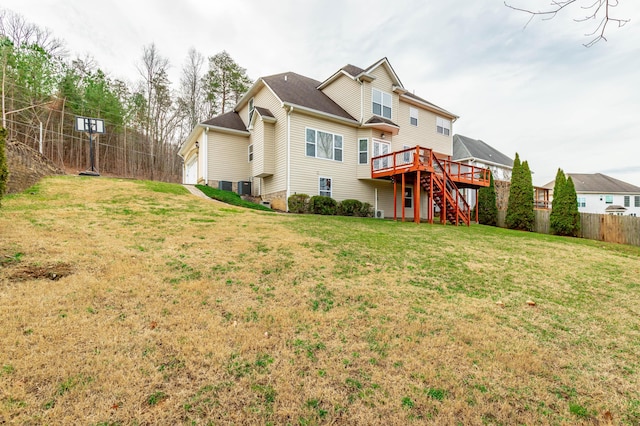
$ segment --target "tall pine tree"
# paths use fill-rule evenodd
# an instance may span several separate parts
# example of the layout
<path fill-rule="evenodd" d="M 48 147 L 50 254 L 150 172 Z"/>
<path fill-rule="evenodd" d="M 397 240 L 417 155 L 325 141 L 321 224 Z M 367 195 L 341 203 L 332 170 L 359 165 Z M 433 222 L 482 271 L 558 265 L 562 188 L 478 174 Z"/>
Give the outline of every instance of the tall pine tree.
<path fill-rule="evenodd" d="M 508 205 L 505 223 L 508 228 L 512 229 L 529 231 L 533 230 L 534 223 L 533 200 L 533 188 L 530 169 L 526 161 L 521 163 L 518 153 L 516 153 L 512 174 Z"/>
<path fill-rule="evenodd" d="M 478 192 L 478 220 L 480 224 L 495 226 L 497 225 L 497 209 L 496 194 L 493 173 L 490 176 L 490 183 L 489 187 L 480 188 Z"/>
<path fill-rule="evenodd" d="M 551 233 L 559 235 L 565 235 L 565 225 L 564 221 L 566 209 L 566 202 L 565 204 L 566 196 L 567 180 L 565 174 L 562 169 L 559 168 L 556 175 L 553 192 L 553 196 L 552 209 L 550 215 L 550 221 Z"/>

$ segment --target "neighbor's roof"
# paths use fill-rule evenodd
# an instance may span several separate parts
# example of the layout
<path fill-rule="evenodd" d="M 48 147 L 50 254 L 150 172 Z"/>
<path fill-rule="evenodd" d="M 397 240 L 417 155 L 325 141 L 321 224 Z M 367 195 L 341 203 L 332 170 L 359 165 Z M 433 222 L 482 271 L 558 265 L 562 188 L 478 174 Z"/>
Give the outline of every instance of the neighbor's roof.
<path fill-rule="evenodd" d="M 233 111 L 215 117 L 201 123 L 204 125 L 224 128 L 241 131 L 248 131 L 245 125 L 237 112 Z"/>
<path fill-rule="evenodd" d="M 452 159 L 456 161 L 471 159 L 479 160 L 484 162 L 509 168 L 513 168 L 513 160 L 507 156 L 481 140 L 476 140 L 457 134 L 453 136 L 453 154 Z"/>
<path fill-rule="evenodd" d="M 307 108 L 356 122 L 358 121 L 348 113 L 334 101 L 317 88 L 321 82 L 292 72 L 287 72 L 261 78 L 271 89 L 282 102 Z"/>
<path fill-rule="evenodd" d="M 568 173 L 567 175 L 571 177 L 577 193 L 631 193 L 636 195 L 640 195 L 640 187 L 631 184 L 611 177 L 600 173 L 590 174 Z M 550 183 L 552 188 L 556 181 Z"/>

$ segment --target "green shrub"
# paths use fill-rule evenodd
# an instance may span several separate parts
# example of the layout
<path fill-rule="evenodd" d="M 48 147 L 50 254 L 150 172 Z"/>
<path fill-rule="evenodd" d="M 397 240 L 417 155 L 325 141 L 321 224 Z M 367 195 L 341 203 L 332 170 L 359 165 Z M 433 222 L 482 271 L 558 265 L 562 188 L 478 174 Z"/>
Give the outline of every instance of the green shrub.
<path fill-rule="evenodd" d="M 5 152 L 5 141 L 6 131 L 4 128 L 0 128 L 0 204 L 1 206 L 1 201 L 6 191 L 9 174 L 8 169 Z"/>
<path fill-rule="evenodd" d="M 364 204 L 363 202 L 360 210 L 358 214 L 358 216 L 363 217 L 373 217 L 373 206 L 370 204 L 365 202 Z"/>
<path fill-rule="evenodd" d="M 309 210 L 311 213 L 325 215 L 336 215 L 338 211 L 338 202 L 330 197 L 324 196 L 312 196 L 309 202 Z"/>
<path fill-rule="evenodd" d="M 577 202 L 577 197 L 574 185 L 570 176 L 567 179 L 562 169 L 558 169 L 554 189 L 552 206 L 552 210 L 550 214 L 550 227 L 553 234 L 567 236 L 577 236 L 580 229 L 580 217 Z"/>
<path fill-rule="evenodd" d="M 294 194 L 288 197 L 288 206 L 289 212 L 296 213 L 308 213 L 309 209 L 309 195 L 305 194 Z"/>
<path fill-rule="evenodd" d="M 273 210 L 263 205 L 244 200 L 239 194 L 229 191 L 221 190 L 204 185 L 196 185 L 197 188 L 210 198 L 233 205 L 256 210 L 269 211 L 273 211 Z"/>
<path fill-rule="evenodd" d="M 359 216 L 362 209 L 362 203 L 358 200 L 352 199 L 348 199 L 343 201 L 339 204 L 339 208 L 338 210 L 340 215 L 347 216 Z"/>
<path fill-rule="evenodd" d="M 480 224 L 492 226 L 497 226 L 497 216 L 498 214 L 496 198 L 495 185 L 493 175 L 492 173 L 490 176 L 490 186 L 481 188 L 478 192 L 478 220 Z"/>
<path fill-rule="evenodd" d="M 533 207 L 533 188 L 531 174 L 527 161 L 520 162 L 518 153 L 516 153 L 512 173 L 511 183 L 507 211 L 505 221 L 507 228 L 512 229 L 528 231 L 533 231 L 535 217 Z"/>

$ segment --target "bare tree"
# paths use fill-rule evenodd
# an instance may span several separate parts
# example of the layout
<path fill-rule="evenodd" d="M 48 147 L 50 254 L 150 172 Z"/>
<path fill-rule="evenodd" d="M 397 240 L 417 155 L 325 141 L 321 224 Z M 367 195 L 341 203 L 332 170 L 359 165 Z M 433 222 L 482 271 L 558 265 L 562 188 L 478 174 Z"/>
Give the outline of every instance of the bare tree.
<path fill-rule="evenodd" d="M 59 57 L 63 57 L 67 55 L 66 49 L 62 40 L 53 37 L 48 29 L 43 29 L 34 24 L 28 22 L 20 15 L 8 10 L 0 10 L 0 35 L 6 36 L 13 44 L 17 48 L 26 45 L 38 45 L 47 53 L 52 56 Z"/>
<path fill-rule="evenodd" d="M 623 26 L 631 20 L 613 17 L 613 9 L 619 5 L 619 0 L 552 0 L 547 10 L 535 10 L 518 7 L 512 5 L 504 2 L 505 6 L 518 11 L 524 12 L 529 14 L 530 18 L 525 27 L 537 16 L 541 16 L 543 20 L 548 20 L 552 19 L 560 12 L 573 6 L 579 6 L 585 15 L 573 20 L 577 22 L 584 22 L 592 20 L 598 22 L 597 27 L 591 32 L 584 35 L 593 38 L 588 42 L 583 45 L 589 48 L 601 40 L 607 41 L 605 34 L 607 27 L 610 22 L 617 24 L 618 28 Z"/>
<path fill-rule="evenodd" d="M 182 69 L 182 75 L 180 81 L 178 104 L 181 111 L 184 117 L 184 124 L 189 131 L 202 121 L 207 118 L 210 112 L 206 110 L 204 87 L 202 79 L 204 75 L 203 68 L 205 57 L 193 48 L 189 49 L 186 62 Z"/>

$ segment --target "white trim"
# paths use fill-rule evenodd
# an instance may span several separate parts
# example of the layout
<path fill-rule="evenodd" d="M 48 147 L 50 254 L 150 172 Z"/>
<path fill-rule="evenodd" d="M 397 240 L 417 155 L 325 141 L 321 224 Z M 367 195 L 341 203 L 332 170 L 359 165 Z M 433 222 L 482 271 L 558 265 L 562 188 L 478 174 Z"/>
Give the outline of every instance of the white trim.
<path fill-rule="evenodd" d="M 289 106 L 289 110 L 287 113 L 287 135 L 286 158 L 286 165 L 287 169 L 286 174 L 286 211 L 288 211 L 288 198 L 290 197 L 291 189 L 291 114 L 294 110 L 293 106 Z"/>
<path fill-rule="evenodd" d="M 203 132 L 202 150 L 203 162 L 203 179 L 206 185 L 208 183 L 208 141 L 209 143 L 208 133 L 209 129 L 205 128 Z"/>
<path fill-rule="evenodd" d="M 252 143 L 251 142 L 248 146 L 248 155 L 247 160 L 248 158 L 248 163 L 250 163 L 253 161 L 254 153 L 254 149 L 253 151 L 254 144 Z"/>
<path fill-rule="evenodd" d="M 376 88 L 372 87 L 371 110 L 372 114 L 381 117 L 389 119 L 389 120 L 393 120 L 393 96 L 392 94 Z M 381 100 L 380 107 L 381 107 L 380 114 L 374 113 L 374 92 L 380 92 L 381 96 Z M 385 103 L 384 102 L 384 95 L 389 95 L 390 104 L 388 107 L 390 110 L 390 117 L 386 117 L 384 114 Z"/>
<path fill-rule="evenodd" d="M 333 198 L 333 182 L 331 177 L 325 176 L 318 176 L 318 195 L 324 195 L 322 194 L 321 193 L 320 180 L 323 179 L 328 179 L 329 181 L 329 193 L 328 197 Z M 326 192 L 328 191 L 323 191 Z"/>
<path fill-rule="evenodd" d="M 368 165 L 370 157 L 369 152 L 369 138 L 358 138 L 358 147 L 357 145 L 358 153 L 358 165 Z M 366 140 L 366 160 L 363 164 L 360 160 L 360 154 L 364 152 L 360 150 L 360 142 L 364 140 L 365 142 Z"/>
<path fill-rule="evenodd" d="M 328 131 L 322 130 L 306 126 L 304 135 L 305 147 L 305 157 L 314 158 L 324 160 L 335 161 L 340 163 L 344 162 L 344 148 L 345 144 L 344 139 L 344 135 Z M 318 132 L 332 135 L 332 147 L 331 151 L 332 155 L 332 158 L 319 157 L 318 154 L 318 135 L 317 137 Z M 315 150 L 315 154 L 313 157 L 307 154 L 307 144 L 309 143 L 307 140 L 307 133 L 308 129 L 315 132 L 315 138 L 314 142 Z M 343 147 L 339 148 L 342 154 L 342 158 L 338 161 L 335 157 L 336 148 L 335 144 L 336 140 L 336 136 L 340 137 Z"/>
<path fill-rule="evenodd" d="M 352 125 L 353 127 L 357 127 L 361 124 L 354 120 L 328 113 L 291 103 L 287 102 L 283 102 L 282 105 L 284 107 L 293 107 L 301 112 L 305 112 L 311 115 L 324 118 L 328 118 L 333 120 Z"/>

